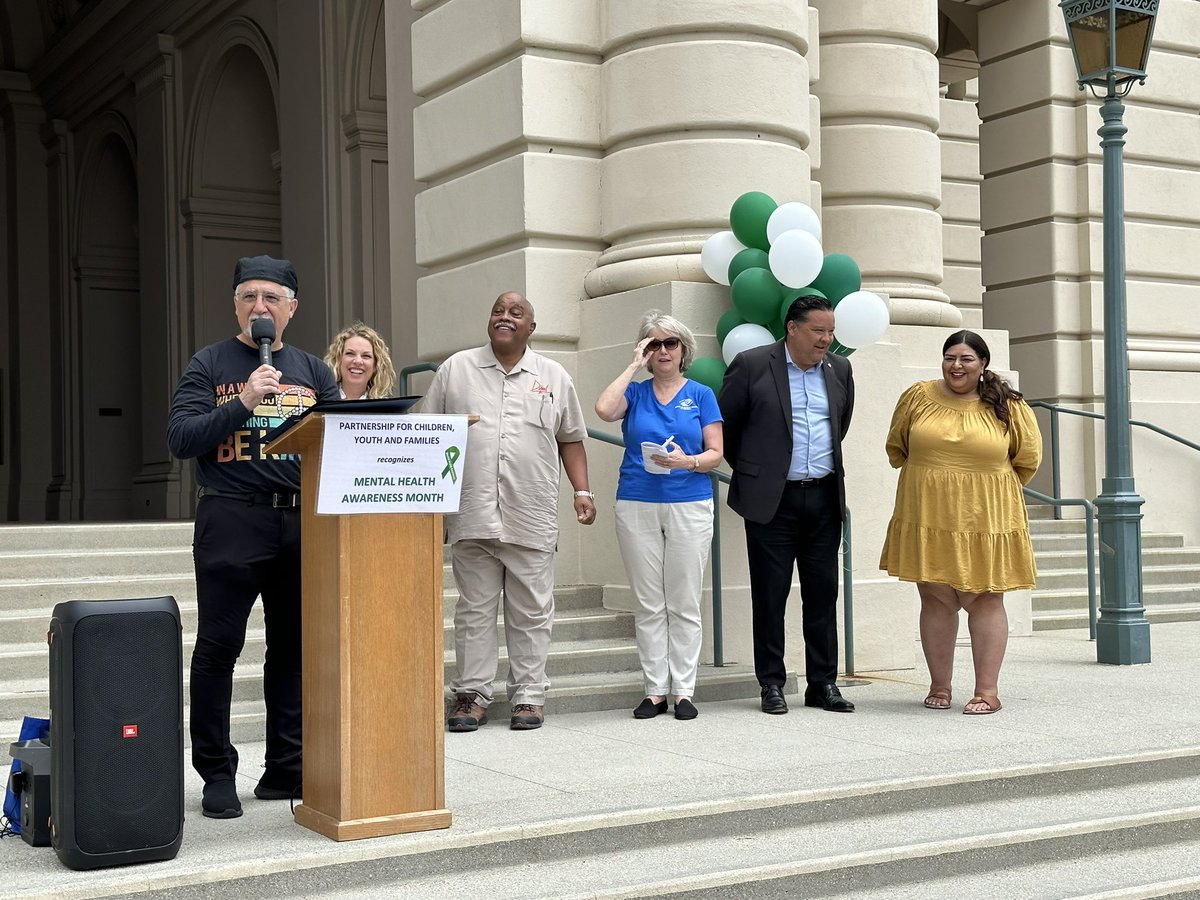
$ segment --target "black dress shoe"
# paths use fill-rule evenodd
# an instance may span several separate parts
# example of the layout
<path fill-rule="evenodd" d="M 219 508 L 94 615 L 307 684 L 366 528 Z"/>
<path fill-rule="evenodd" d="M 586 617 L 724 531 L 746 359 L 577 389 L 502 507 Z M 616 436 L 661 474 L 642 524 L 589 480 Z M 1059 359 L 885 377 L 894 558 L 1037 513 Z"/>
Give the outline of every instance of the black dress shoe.
<path fill-rule="evenodd" d="M 683 698 L 675 703 L 674 716 L 677 720 L 691 720 L 697 717 L 698 711 L 694 704 L 687 698 Z"/>
<path fill-rule="evenodd" d="M 843 697 L 836 685 L 830 684 L 823 685 L 809 685 L 805 692 L 805 705 L 811 707 L 820 707 L 827 711 L 851 713 L 855 710 L 854 704 Z"/>
<path fill-rule="evenodd" d="M 656 703 L 647 696 L 633 712 L 634 717 L 638 719 L 651 719 L 662 713 L 666 712 L 668 708 L 668 703 L 665 698 Z"/>
<path fill-rule="evenodd" d="M 789 709 L 783 693 L 782 686 L 768 685 L 762 688 L 761 697 L 761 708 L 764 713 L 773 714 L 786 714 Z"/>

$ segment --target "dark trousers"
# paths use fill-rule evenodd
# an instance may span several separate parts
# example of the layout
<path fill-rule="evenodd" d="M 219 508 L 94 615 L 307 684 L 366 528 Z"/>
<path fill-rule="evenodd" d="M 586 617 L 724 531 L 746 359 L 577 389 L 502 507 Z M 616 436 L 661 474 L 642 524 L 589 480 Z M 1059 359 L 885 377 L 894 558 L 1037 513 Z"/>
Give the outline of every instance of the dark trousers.
<path fill-rule="evenodd" d="M 233 669 L 245 642 L 248 617 L 257 596 L 262 595 L 266 634 L 264 697 L 266 709 L 266 769 L 301 777 L 301 577 L 300 510 L 278 509 L 220 497 L 205 497 L 197 508 L 193 549 L 196 573 L 198 605 L 197 637 L 190 668 L 190 728 L 193 766 L 207 783 L 235 777 L 239 756 L 229 737 Z"/>
<path fill-rule="evenodd" d="M 793 565 L 798 570 L 802 605 L 806 679 L 809 685 L 834 684 L 838 669 L 838 643 L 836 618 L 838 551 L 841 539 L 841 516 L 836 476 L 830 476 L 806 488 L 789 482 L 774 518 L 766 524 L 745 521 L 753 617 L 753 635 L 756 675 L 761 685 L 783 686 L 786 680 L 784 627 L 787 599 L 791 588 Z"/>

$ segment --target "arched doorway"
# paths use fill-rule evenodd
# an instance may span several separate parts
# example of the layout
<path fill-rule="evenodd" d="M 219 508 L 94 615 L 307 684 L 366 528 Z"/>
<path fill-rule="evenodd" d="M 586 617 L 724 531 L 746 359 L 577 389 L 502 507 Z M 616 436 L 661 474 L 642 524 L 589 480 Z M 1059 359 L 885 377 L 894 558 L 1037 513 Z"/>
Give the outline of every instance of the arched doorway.
<path fill-rule="evenodd" d="M 81 177 L 78 251 L 75 262 L 79 291 L 79 344 L 81 352 L 80 423 L 82 434 L 82 488 L 81 517 L 86 520 L 119 520 L 133 516 L 132 483 L 141 466 L 141 344 L 137 193 L 136 171 L 127 137 L 111 131 L 98 141 Z"/>

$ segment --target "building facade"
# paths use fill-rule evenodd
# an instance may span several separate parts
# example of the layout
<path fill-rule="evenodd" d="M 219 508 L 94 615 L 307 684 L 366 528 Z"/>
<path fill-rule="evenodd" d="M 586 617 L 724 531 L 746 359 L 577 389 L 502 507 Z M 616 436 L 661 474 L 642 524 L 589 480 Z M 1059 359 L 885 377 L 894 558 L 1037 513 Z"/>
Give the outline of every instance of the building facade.
<path fill-rule="evenodd" d="M 263 252 L 291 257 L 300 272 L 300 305 L 288 340 L 319 355 L 340 325 L 362 318 L 388 337 L 396 364 L 437 360 L 483 340 L 488 303 L 504 289 L 522 290 L 538 308 L 537 348 L 567 365 L 587 402 L 624 366 L 640 312 L 658 306 L 689 322 L 710 354 L 729 290 L 709 283 L 698 262 L 703 239 L 726 226 L 731 201 L 750 189 L 809 203 L 823 218 L 825 250 L 849 253 L 862 267 L 865 287 L 887 297 L 893 324 L 885 340 L 854 354 L 859 401 L 846 449 L 860 668 L 912 665 L 912 642 L 895 640 L 915 618 L 915 592 L 875 570 L 895 480 L 881 448 L 892 406 L 905 385 L 937 374 L 941 341 L 954 327 L 978 328 L 1028 397 L 1103 411 L 1101 181 L 1097 102 L 1078 90 L 1060 11 L 1047 0 L 189 0 L 0 0 L 0 322 L 0 510 L 6 522 L 188 518 L 194 507 L 191 469 L 166 453 L 165 414 L 177 377 L 196 348 L 232 333 L 230 274 L 236 257 Z M 1135 416 L 1200 441 L 1200 325 L 1188 304 L 1200 296 L 1200 94 L 1200 2 L 1163 0 L 1147 82 L 1129 97 L 1126 180 L 1131 387 Z M 602 519 L 585 537 L 564 515 L 558 580 L 604 584 L 611 605 L 627 600 L 610 515 L 618 452 L 592 441 L 589 448 Z M 1184 490 L 1200 457 L 1154 435 L 1136 435 L 1134 452 L 1147 527 L 1200 537 L 1200 516 Z M 727 655 L 749 658 L 748 603 L 739 519 L 724 511 Z M 1103 467 L 1103 433 L 1086 421 L 1063 427 L 1063 494 L 1094 497 Z M 1016 628 L 1028 627 L 1028 601 L 1014 598 Z"/>

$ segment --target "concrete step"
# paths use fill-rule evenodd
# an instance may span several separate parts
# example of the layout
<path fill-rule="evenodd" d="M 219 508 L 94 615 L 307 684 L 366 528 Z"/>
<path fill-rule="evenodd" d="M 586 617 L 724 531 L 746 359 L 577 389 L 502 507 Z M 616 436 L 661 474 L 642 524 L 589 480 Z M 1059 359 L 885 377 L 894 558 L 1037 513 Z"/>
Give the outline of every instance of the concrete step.
<path fill-rule="evenodd" d="M 192 552 L 190 547 L 159 547 L 151 548 L 22 551 L 18 552 L 0 552 L 0 569 L 6 582 L 27 582 L 41 580 L 89 579 L 98 577 L 162 575 L 176 576 L 193 570 Z"/>
<path fill-rule="evenodd" d="M 557 604 L 553 635 L 555 641 L 570 641 L 608 638 L 627 639 L 633 636 L 633 619 L 631 614 L 607 610 L 599 606 L 577 606 L 576 602 L 589 597 L 588 592 L 563 591 L 566 602 Z M 0 614 L 0 650 L 40 650 L 45 641 L 53 608 L 16 609 Z M 185 634 L 195 634 L 197 622 L 197 607 L 194 601 L 179 604 L 181 620 Z M 261 629 L 263 624 L 261 603 L 256 603 L 251 611 L 250 629 Z M 446 650 L 453 646 L 453 617 L 449 614 L 444 623 Z M 503 624 L 503 616 L 498 616 L 498 622 Z"/>
<path fill-rule="evenodd" d="M 634 672 L 580 673 L 555 676 L 546 694 L 546 715 L 596 711 L 627 707 L 631 710 L 645 697 L 640 671 Z M 265 722 L 261 673 L 240 665 L 233 682 L 233 706 L 231 712 L 231 735 L 234 743 L 263 741 Z M 698 673 L 695 699 L 697 704 L 722 700 L 745 699 L 755 703 L 759 695 L 759 687 L 752 665 L 730 665 L 719 668 L 702 664 Z M 9 683 L 13 689 L 0 692 L 0 734 L 18 735 L 22 715 L 49 717 L 49 699 L 43 683 L 38 678 Z M 506 724 L 511 711 L 505 689 L 502 665 L 495 689 L 495 700 L 489 708 L 492 722 Z M 785 691 L 790 695 L 797 693 L 797 683 L 794 675 L 790 677 Z M 185 670 L 184 696 L 187 701 L 187 678 Z M 185 724 L 189 715 L 185 709 Z"/>
<path fill-rule="evenodd" d="M 172 574 L 148 575 L 116 575 L 105 577 L 84 577 L 31 580 L 0 578 L 0 617 L 18 612 L 23 613 L 33 609 L 43 609 L 48 620 L 55 603 L 71 600 L 97 600 L 130 599 L 163 596 L 174 596 L 179 604 L 194 604 L 196 599 L 194 575 L 189 564 L 188 570 Z"/>
<path fill-rule="evenodd" d="M 1064 552 L 1076 552 L 1082 555 L 1086 553 L 1086 535 L 1081 531 L 1077 533 L 1069 533 L 1038 535 L 1031 533 L 1031 540 L 1035 553 Z M 1184 535 L 1175 533 L 1146 533 L 1142 535 L 1142 549 L 1184 548 Z M 1096 553 L 1098 553 L 1099 536 L 1097 531 Z"/>
<path fill-rule="evenodd" d="M 36 552 L 49 548 L 60 551 L 74 550 L 88 551 L 124 549 L 131 550 L 186 547 L 190 549 L 194 525 L 192 521 L 171 521 L 33 525 L 0 524 L 0 553 Z"/>
<path fill-rule="evenodd" d="M 1143 568 L 1161 566 L 1191 566 L 1200 572 L 1200 548 L 1151 548 L 1142 550 Z M 1036 555 L 1038 573 L 1061 569 L 1080 568 L 1084 566 L 1085 557 L 1082 552 L 1047 552 Z M 1097 555 L 1101 551 L 1097 545 Z"/>
<path fill-rule="evenodd" d="M 460 900 L 467 884 L 470 895 L 505 900 L 520 898 L 617 898 L 667 896 L 711 900 L 730 898 L 952 898 L 1147 897 L 1146 885 L 1199 883 L 1195 852 L 1200 833 L 1200 757 L 1194 750 L 1115 761 L 1079 762 L 976 775 L 967 779 L 912 778 L 811 791 L 765 792 L 760 796 L 534 822 L 493 832 L 468 849 L 432 839 L 345 859 L 309 854 L 302 865 L 281 858 L 272 871 L 247 874 L 235 867 L 196 874 L 190 884 L 149 885 L 143 900 L 185 900 L 200 896 L 317 897 L 338 900 L 418 896 L 427 900 Z"/>
<path fill-rule="evenodd" d="M 1185 608 L 1200 604 L 1200 587 L 1193 585 L 1156 585 L 1143 587 L 1143 603 L 1149 609 L 1164 610 L 1174 608 Z M 1086 610 L 1088 601 L 1086 588 L 1072 588 L 1034 593 L 1032 599 L 1035 616 L 1041 612 L 1049 614 L 1056 612 Z"/>
<path fill-rule="evenodd" d="M 570 641 L 553 640 L 547 658 L 547 677 L 553 681 L 568 676 L 599 676 L 610 673 L 619 673 L 640 680 L 640 664 L 637 648 L 631 636 L 621 639 L 607 638 Z M 49 707 L 49 657 L 47 647 L 0 652 L 0 720 L 13 719 L 29 713 L 30 705 L 43 710 Z M 265 636 L 261 629 L 250 630 L 234 674 L 256 684 L 251 693 L 258 696 L 262 695 L 262 667 L 265 655 Z M 184 681 L 186 687 L 194 635 L 184 634 Z M 502 683 L 508 671 L 508 658 L 502 634 L 497 676 Z M 454 674 L 455 658 L 452 650 L 445 653 L 444 680 L 448 684 Z"/>
<path fill-rule="evenodd" d="M 1085 628 L 1089 625 L 1086 605 L 1081 611 L 1035 614 L 1033 621 L 1033 631 L 1043 631 Z M 1188 621 L 1200 621 L 1200 603 L 1189 605 L 1174 605 L 1162 607 L 1155 607 L 1146 599 L 1145 617 L 1149 623 L 1154 624 Z"/>
<path fill-rule="evenodd" d="M 1200 572 L 1192 566 L 1144 566 L 1142 574 L 1143 583 L 1146 587 L 1157 586 L 1191 586 L 1199 592 Z M 1035 608 L 1037 604 L 1037 598 L 1046 593 L 1063 590 L 1078 589 L 1082 586 L 1086 592 L 1087 576 L 1086 568 L 1081 567 L 1077 569 L 1068 569 L 1039 571 L 1035 596 Z M 1096 576 L 1098 580 L 1099 574 L 1097 569 Z"/>

